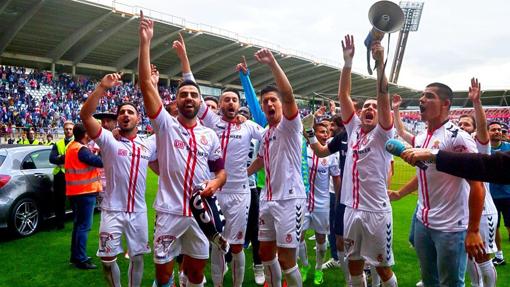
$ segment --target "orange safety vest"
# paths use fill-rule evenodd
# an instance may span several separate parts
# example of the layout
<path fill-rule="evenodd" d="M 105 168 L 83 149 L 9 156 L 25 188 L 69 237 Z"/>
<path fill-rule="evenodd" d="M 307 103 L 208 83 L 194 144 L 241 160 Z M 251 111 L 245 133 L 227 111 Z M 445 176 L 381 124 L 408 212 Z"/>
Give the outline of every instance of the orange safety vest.
<path fill-rule="evenodd" d="M 78 152 L 84 145 L 76 141 L 73 141 L 68 145 L 65 157 L 65 164 L 66 196 L 74 196 L 78 195 L 98 192 L 102 191 L 102 187 L 99 169 L 81 162 L 78 157 Z"/>

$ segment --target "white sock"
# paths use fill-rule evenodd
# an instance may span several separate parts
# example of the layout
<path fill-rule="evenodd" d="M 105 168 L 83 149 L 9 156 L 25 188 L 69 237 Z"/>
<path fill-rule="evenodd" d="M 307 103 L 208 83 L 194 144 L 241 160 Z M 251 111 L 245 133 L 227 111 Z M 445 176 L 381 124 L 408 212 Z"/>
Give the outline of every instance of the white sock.
<path fill-rule="evenodd" d="M 388 280 L 382 283 L 382 286 L 385 287 L 396 287 L 398 286 L 397 279 L 394 273 L 393 273 L 391 278 Z M 372 286 L 374 286 L 373 284 Z"/>
<path fill-rule="evenodd" d="M 322 265 L 324 260 L 325 254 L 327 250 L 327 243 L 325 242 L 322 244 L 320 244 L 316 242 L 316 265 L 315 269 L 318 270 L 322 270 Z"/>
<path fill-rule="evenodd" d="M 504 251 L 500 250 L 495 253 L 495 257 L 499 258 L 497 259 L 501 259 L 505 258 L 503 256 L 503 252 Z"/>
<path fill-rule="evenodd" d="M 187 286 L 188 280 L 187 276 L 185 275 L 183 271 L 180 271 L 179 274 L 179 285 L 180 287 L 184 287 Z"/>
<path fill-rule="evenodd" d="M 264 273 L 267 284 L 268 282 L 268 287 L 281 287 L 281 278 L 282 280 L 281 268 L 278 261 L 277 257 L 276 257 L 271 261 L 263 261 L 262 263 L 264 266 Z"/>
<path fill-rule="evenodd" d="M 488 261 L 481 263 L 478 264 L 480 270 L 481 270 L 483 285 L 485 287 L 492 287 L 496 286 L 497 276 L 497 272 L 492 262 L 493 261 L 489 259 Z"/>
<path fill-rule="evenodd" d="M 474 287 L 483 286 L 481 285 L 480 285 L 482 281 L 481 272 L 480 268 L 479 268 L 477 263 L 473 260 L 469 258 L 468 257 L 467 266 L 467 271 L 471 280 L 471 286 Z"/>
<path fill-rule="evenodd" d="M 217 247 L 215 245 L 211 245 L 211 275 L 213 283 L 213 286 L 222 286 L 223 284 L 223 278 L 225 270 L 225 265 L 226 267 L 224 253 Z"/>
<path fill-rule="evenodd" d="M 379 287 L 381 283 L 381 280 L 379 276 L 375 267 L 376 266 L 370 265 L 371 279 L 371 286 L 375 287 Z"/>
<path fill-rule="evenodd" d="M 298 256 L 303 266 L 308 266 L 309 264 L 307 254 L 306 242 L 304 241 L 302 242 L 300 242 L 298 250 Z"/>
<path fill-rule="evenodd" d="M 138 255 L 134 256 L 131 256 L 130 259 L 128 278 L 129 282 L 128 285 L 131 287 L 139 287 L 141 284 L 143 276 L 144 264 L 143 255 Z"/>
<path fill-rule="evenodd" d="M 302 278 L 298 268 L 297 264 L 293 267 L 283 271 L 287 284 L 288 287 L 302 287 L 303 281 L 302 283 Z"/>
<path fill-rule="evenodd" d="M 344 275 L 345 283 L 346 281 L 346 286 L 351 286 L 349 285 L 350 279 L 349 281 L 350 275 L 348 267 L 348 262 L 345 256 L 345 252 L 343 251 L 339 251 L 337 250 L 338 257 L 340 262 L 342 271 Z"/>
<path fill-rule="evenodd" d="M 351 286 L 354 287 L 364 287 L 368 286 L 366 284 L 365 274 L 363 272 L 361 275 L 355 276 L 350 275 L 351 281 Z"/>
<path fill-rule="evenodd" d="M 187 285 L 185 286 L 190 287 L 203 287 L 204 285 L 204 283 L 202 282 L 197 284 L 191 283 L 188 279 Z"/>
<path fill-rule="evenodd" d="M 232 264 L 233 286 L 236 287 L 240 287 L 243 285 L 245 269 L 245 254 L 243 250 L 241 250 L 241 252 L 236 254 L 232 252 Z"/>
<path fill-rule="evenodd" d="M 114 287 L 119 287 L 121 286 L 120 275 L 120 270 L 116 260 L 115 258 L 113 261 L 102 261 L 105 278 L 109 286 Z"/>

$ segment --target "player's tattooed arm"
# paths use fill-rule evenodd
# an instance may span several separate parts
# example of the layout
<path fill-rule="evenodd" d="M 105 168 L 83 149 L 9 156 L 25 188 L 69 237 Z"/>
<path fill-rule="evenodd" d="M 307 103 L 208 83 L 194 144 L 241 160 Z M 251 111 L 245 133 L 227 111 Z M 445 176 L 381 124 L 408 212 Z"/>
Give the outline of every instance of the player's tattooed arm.
<path fill-rule="evenodd" d="M 274 57 L 272 53 L 269 49 L 262 49 L 255 53 L 255 57 L 258 62 L 268 65 L 270 68 L 274 77 L 275 81 L 281 95 L 282 103 L 282 108 L 283 114 L 287 119 L 291 119 L 297 115 L 299 111 L 294 97 L 292 88 L 288 79 L 284 72 Z"/>

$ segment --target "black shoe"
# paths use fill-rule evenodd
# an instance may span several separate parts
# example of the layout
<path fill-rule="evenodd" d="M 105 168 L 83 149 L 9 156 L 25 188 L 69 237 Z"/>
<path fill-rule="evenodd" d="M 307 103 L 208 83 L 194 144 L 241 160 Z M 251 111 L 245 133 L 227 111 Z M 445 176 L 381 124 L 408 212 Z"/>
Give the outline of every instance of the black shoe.
<path fill-rule="evenodd" d="M 78 263 L 79 263 L 81 262 L 76 259 L 72 258 L 70 258 L 69 263 L 70 265 Z M 91 258 L 92 259 L 91 257 L 87 257 L 87 260 L 85 260 L 90 262 Z"/>
<path fill-rule="evenodd" d="M 89 260 L 88 261 L 76 263 L 74 265 L 76 268 L 86 270 L 97 269 L 97 266 L 94 264 Z"/>
<path fill-rule="evenodd" d="M 501 258 L 494 257 L 492 260 L 493 265 L 496 266 L 501 266 L 506 265 L 505 259 Z"/>

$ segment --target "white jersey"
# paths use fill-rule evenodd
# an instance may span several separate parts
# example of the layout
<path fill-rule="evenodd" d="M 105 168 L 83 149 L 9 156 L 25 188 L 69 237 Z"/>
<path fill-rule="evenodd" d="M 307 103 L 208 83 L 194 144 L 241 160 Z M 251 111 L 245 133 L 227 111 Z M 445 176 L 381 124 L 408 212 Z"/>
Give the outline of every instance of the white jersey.
<path fill-rule="evenodd" d="M 269 201 L 276 200 L 283 200 L 299 198 L 305 199 L 306 195 L 301 172 L 302 144 L 302 124 L 298 113 L 294 118 L 288 119 L 283 116 L 280 122 L 275 126 L 270 126 L 265 129 L 265 133 L 259 151 L 258 156 L 263 158 L 266 176 L 265 185 L 261 192 L 261 200 Z"/>
<path fill-rule="evenodd" d="M 345 125 L 348 136 L 348 148 L 344 168 L 340 202 L 354 209 L 375 212 L 387 212 L 392 210 L 387 192 L 387 181 L 391 159 L 391 154 L 385 150 L 385 145 L 386 141 L 394 137 L 394 129 L 391 128 L 387 130 L 378 125 L 368 133 L 363 132 L 361 128 L 361 122 L 358 116 L 354 113 Z"/>
<path fill-rule="evenodd" d="M 308 212 L 319 211 L 329 211 L 330 205 L 329 185 L 332 180 L 330 180 L 330 176 L 339 176 L 340 172 L 338 164 L 338 161 L 333 154 L 323 158 L 316 156 L 312 149 L 308 145 L 307 150 L 307 157 L 310 179 L 310 191 L 308 195 Z"/>
<path fill-rule="evenodd" d="M 96 138 L 94 139 L 100 148 L 106 177 L 106 188 L 102 195 L 101 209 L 111 211 L 136 212 L 145 212 L 147 208 L 145 200 L 146 183 L 146 179 L 148 163 L 157 159 L 155 135 L 144 140 L 138 135 L 132 139 L 123 138 L 116 140 L 110 131 L 102 128 Z"/>
<path fill-rule="evenodd" d="M 426 227 L 437 230 L 447 232 L 455 232 L 466 230 L 468 221 L 468 197 L 470 190 L 468 182 L 464 179 L 441 172 L 437 170 L 435 164 L 426 161 L 428 167 L 425 171 L 417 168 L 418 186 L 419 195 L 418 202 L 417 219 L 421 221 Z M 460 152 L 477 152 L 475 143 L 471 136 L 450 121 L 446 121 L 443 125 L 431 133 L 427 131 L 416 136 L 413 141 L 414 147 Z"/>
<path fill-rule="evenodd" d="M 482 214 L 485 215 L 493 215 L 498 213 L 492 198 L 491 193 L 490 195 L 489 183 L 485 182 L 483 184 L 485 189 L 485 193 L 484 208 Z M 479 153 L 484 154 L 490 155 L 491 154 L 491 150 L 490 141 L 486 143 L 481 143 L 475 136 L 475 142 Z"/>
<path fill-rule="evenodd" d="M 198 123 L 192 127 L 185 127 L 175 118 L 161 108 L 155 118 L 151 119 L 157 136 L 159 170 L 160 172 L 158 190 L 154 204 L 154 208 L 158 211 L 184 216 L 192 216 L 191 210 L 189 206 L 189 202 L 194 186 L 202 183 L 210 178 L 210 171 L 209 164 L 221 158 L 221 149 L 218 138 L 214 131 Z"/>
<path fill-rule="evenodd" d="M 222 155 L 225 165 L 225 170 L 228 175 L 226 183 L 219 192 L 226 193 L 249 193 L 249 189 L 243 187 L 248 187 L 247 162 L 250 151 L 251 139 L 262 140 L 264 129 L 257 124 L 251 121 L 246 121 L 241 124 L 234 123 L 223 120 L 221 116 L 208 111 L 208 108 L 203 101 L 198 114 L 204 125 L 214 130 L 219 138 L 221 145 Z"/>

